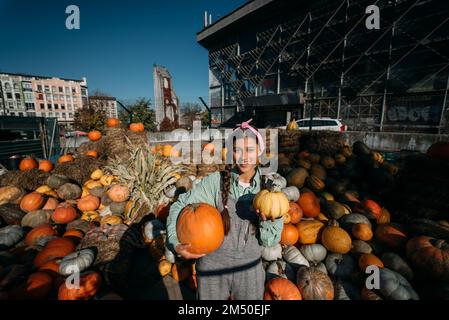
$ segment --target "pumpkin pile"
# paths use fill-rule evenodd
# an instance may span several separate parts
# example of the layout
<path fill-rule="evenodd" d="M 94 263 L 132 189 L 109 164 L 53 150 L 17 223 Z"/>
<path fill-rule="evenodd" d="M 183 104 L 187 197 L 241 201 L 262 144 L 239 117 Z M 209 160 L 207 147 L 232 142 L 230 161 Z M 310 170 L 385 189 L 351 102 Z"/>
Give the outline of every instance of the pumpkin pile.
<path fill-rule="evenodd" d="M 362 142 L 358 141 L 351 147 L 344 145 L 334 155 L 328 152 L 314 153 L 304 150 L 294 154 L 279 154 L 279 173 L 267 175 L 266 186 L 279 188 L 289 200 L 289 209 L 284 218 L 284 225 L 279 245 L 263 248 L 262 257 L 266 272 L 265 299 L 322 300 L 347 300 L 351 299 L 372 300 L 386 299 L 397 300 L 447 298 L 449 266 L 448 225 L 446 221 L 413 228 L 395 211 L 390 212 L 383 204 L 390 204 L 387 194 L 397 186 L 399 168 L 385 160 L 381 154 L 371 150 Z M 366 284 L 371 274 L 372 265 L 379 268 L 380 288 L 367 289 Z M 262 196 L 263 191 L 255 198 Z"/>

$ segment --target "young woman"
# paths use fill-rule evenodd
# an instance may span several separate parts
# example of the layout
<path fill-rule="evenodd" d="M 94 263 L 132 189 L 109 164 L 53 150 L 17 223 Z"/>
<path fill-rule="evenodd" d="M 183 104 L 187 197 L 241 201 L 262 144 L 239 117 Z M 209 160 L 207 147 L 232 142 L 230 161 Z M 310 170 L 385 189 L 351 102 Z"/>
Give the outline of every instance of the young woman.
<path fill-rule="evenodd" d="M 198 289 L 198 297 L 202 300 L 227 300 L 230 296 L 238 300 L 259 300 L 263 298 L 265 275 L 261 260 L 261 254 L 262 246 L 272 246 L 279 243 L 283 226 L 283 218 L 268 220 L 261 214 L 255 211 L 252 205 L 253 198 L 260 190 L 264 188 L 262 175 L 258 166 L 258 158 L 263 152 L 265 146 L 262 136 L 248 124 L 251 120 L 241 124 L 234 132 L 232 153 L 233 165 L 227 164 L 224 172 L 216 172 L 206 177 L 191 190 L 179 196 L 178 200 L 171 206 L 167 224 L 169 249 L 177 253 L 186 259 L 198 259 L 196 265 Z M 179 243 L 176 233 L 176 226 L 177 218 L 184 207 L 191 203 L 209 203 L 221 212 L 225 229 L 225 238 L 220 248 L 207 255 L 200 255 L 189 253 L 189 243 Z"/>

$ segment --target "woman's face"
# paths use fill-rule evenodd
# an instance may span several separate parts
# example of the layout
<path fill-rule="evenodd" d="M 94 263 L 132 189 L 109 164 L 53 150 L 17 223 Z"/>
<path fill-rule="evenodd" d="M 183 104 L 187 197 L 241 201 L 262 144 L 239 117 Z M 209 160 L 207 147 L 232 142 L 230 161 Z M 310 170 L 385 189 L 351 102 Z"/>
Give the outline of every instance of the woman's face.
<path fill-rule="evenodd" d="M 257 139 L 250 137 L 237 138 L 234 145 L 233 154 L 233 159 L 241 173 L 251 172 L 257 166 L 258 160 L 258 148 Z"/>

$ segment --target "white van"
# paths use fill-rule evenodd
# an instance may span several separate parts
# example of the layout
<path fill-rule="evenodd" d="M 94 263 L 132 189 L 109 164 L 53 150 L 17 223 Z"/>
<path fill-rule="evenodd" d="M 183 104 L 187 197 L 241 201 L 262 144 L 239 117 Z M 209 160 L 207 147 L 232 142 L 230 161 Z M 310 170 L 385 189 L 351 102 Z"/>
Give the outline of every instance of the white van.
<path fill-rule="evenodd" d="M 340 131 L 347 131 L 347 126 L 343 124 L 340 120 L 329 118 L 316 118 L 314 117 L 312 121 L 312 130 L 317 130 Z M 310 118 L 305 118 L 296 121 L 300 130 L 309 130 L 310 122 Z M 285 126 L 279 128 L 284 129 L 287 127 Z"/>

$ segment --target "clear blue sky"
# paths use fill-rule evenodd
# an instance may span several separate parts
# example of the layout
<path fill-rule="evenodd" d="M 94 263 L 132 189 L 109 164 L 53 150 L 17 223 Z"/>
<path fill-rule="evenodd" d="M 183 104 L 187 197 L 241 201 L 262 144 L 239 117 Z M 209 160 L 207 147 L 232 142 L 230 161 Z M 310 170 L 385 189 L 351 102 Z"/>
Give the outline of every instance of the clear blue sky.
<path fill-rule="evenodd" d="M 162 1 L 144 0 L 113 1 L 109 0 L 0 0 L 0 71 L 64 77 L 79 79 L 83 76 L 87 77 L 90 92 L 97 89 L 122 99 L 134 99 L 138 97 L 153 98 L 153 89 L 152 68 L 154 63 L 167 66 L 173 77 L 175 90 L 182 101 L 196 101 L 198 96 L 208 97 L 208 61 L 207 50 L 196 43 L 196 33 L 203 28 L 204 11 L 208 10 L 216 21 L 217 14 L 223 16 L 244 3 L 245 0 L 169 0 Z M 80 30 L 66 30 L 65 25 L 66 16 L 65 8 L 71 4 L 79 5 L 80 11 Z"/>

